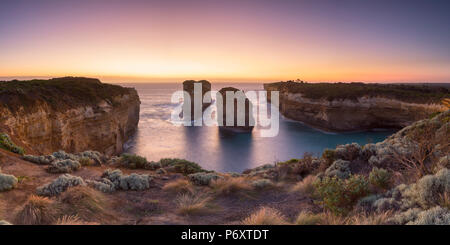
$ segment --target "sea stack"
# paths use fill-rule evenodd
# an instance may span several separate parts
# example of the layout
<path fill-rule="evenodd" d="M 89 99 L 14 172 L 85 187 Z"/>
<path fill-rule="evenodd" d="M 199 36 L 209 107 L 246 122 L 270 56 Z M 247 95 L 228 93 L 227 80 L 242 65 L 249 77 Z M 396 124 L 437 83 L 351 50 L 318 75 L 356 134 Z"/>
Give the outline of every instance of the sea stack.
<path fill-rule="evenodd" d="M 254 126 L 254 122 L 253 113 L 253 106 L 249 99 L 243 94 L 244 92 L 236 88 L 232 87 L 226 87 L 221 89 L 218 93 L 222 94 L 223 101 L 222 106 L 217 105 L 217 115 L 218 115 L 217 119 L 219 123 L 219 129 L 222 130 L 241 133 L 249 133 L 253 130 Z M 227 105 L 227 92 L 233 92 L 235 96 L 233 100 L 234 104 L 234 121 L 233 125 L 227 125 L 226 109 Z M 241 94 L 235 92 L 241 92 L 245 99 L 245 125 L 238 125 L 238 101 L 237 97 Z M 220 115 L 222 115 L 222 121 L 221 123 Z"/>
<path fill-rule="evenodd" d="M 206 93 L 211 91 L 211 84 L 209 81 L 203 80 L 196 81 L 194 80 L 187 80 L 183 82 L 183 90 L 187 92 L 190 96 L 190 101 L 191 113 L 190 111 L 191 116 L 191 120 L 193 120 L 197 118 L 203 116 L 201 115 L 194 115 L 194 110 L 195 106 L 194 99 L 196 97 L 201 98 L 201 105 L 202 113 L 209 105 L 210 107 L 211 103 L 212 102 L 206 103 L 203 102 Z M 196 84 L 201 85 L 201 95 L 200 93 L 196 94 L 195 91 L 195 86 Z M 211 97 L 209 94 L 209 101 L 211 101 Z M 186 97 L 184 100 L 187 101 Z"/>

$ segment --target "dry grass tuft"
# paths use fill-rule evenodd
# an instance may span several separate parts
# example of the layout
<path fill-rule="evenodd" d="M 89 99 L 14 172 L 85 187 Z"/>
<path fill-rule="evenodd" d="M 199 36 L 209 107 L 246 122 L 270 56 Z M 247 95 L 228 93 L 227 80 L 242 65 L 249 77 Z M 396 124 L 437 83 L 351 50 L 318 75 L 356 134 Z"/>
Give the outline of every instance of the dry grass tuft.
<path fill-rule="evenodd" d="M 78 216 L 74 215 L 65 215 L 61 217 L 56 221 L 55 225 L 96 225 L 99 223 L 90 222 L 86 222 L 80 219 Z"/>
<path fill-rule="evenodd" d="M 446 193 L 440 195 L 440 200 L 439 202 L 440 206 L 444 207 L 448 209 L 450 209 L 450 195 L 447 191 Z"/>
<path fill-rule="evenodd" d="M 323 223 L 323 215 L 321 214 L 314 214 L 310 212 L 303 211 L 298 214 L 295 224 L 300 225 L 318 225 Z"/>
<path fill-rule="evenodd" d="M 191 182 L 185 179 L 181 179 L 181 178 L 174 181 L 165 184 L 162 190 L 175 193 L 192 193 L 194 190 L 193 186 Z"/>
<path fill-rule="evenodd" d="M 322 213 L 316 215 L 321 218 L 320 222 L 316 224 L 325 225 L 380 225 L 387 224 L 388 219 L 392 216 L 391 212 L 387 211 L 389 212 L 365 214 L 367 213 L 351 213 L 347 216 L 336 215 L 330 212 L 326 212 Z"/>
<path fill-rule="evenodd" d="M 387 212 L 377 213 L 373 213 L 368 215 L 363 213 L 360 213 L 349 217 L 347 224 L 354 225 L 382 225 L 387 224 L 388 218 L 392 217 L 392 213 L 388 211 Z"/>
<path fill-rule="evenodd" d="M 334 213 L 328 212 L 324 212 L 319 214 L 321 218 L 321 225 L 348 225 L 349 223 L 349 217 L 342 216 L 333 214 Z"/>
<path fill-rule="evenodd" d="M 108 210 L 110 210 L 109 205 L 107 199 L 103 193 L 86 186 L 78 186 L 69 189 L 60 196 L 60 200 L 63 205 L 63 213 L 70 215 L 75 215 L 84 220 L 91 221 L 99 221 L 110 222 L 116 219 L 115 218 L 114 215 L 110 214 Z"/>
<path fill-rule="evenodd" d="M 244 225 L 283 225 L 288 224 L 285 217 L 277 210 L 272 208 L 267 207 L 263 207 L 259 209 L 259 210 L 252 214 L 241 222 Z"/>
<path fill-rule="evenodd" d="M 23 208 L 17 214 L 15 224 L 32 225 L 48 225 L 52 223 L 57 212 L 55 208 L 54 202 L 48 198 L 34 195 L 30 195 Z"/>
<path fill-rule="evenodd" d="M 216 194 L 219 195 L 227 195 L 241 193 L 245 193 L 253 190 L 253 188 L 247 180 L 246 178 L 242 177 L 237 177 L 235 178 L 228 178 L 215 180 L 211 182 L 211 186 Z"/>
<path fill-rule="evenodd" d="M 291 192 L 300 192 L 306 194 L 311 195 L 313 194 L 315 189 L 313 184 L 316 179 L 316 176 L 312 175 L 309 175 L 302 180 L 297 183 L 292 187 Z"/>
<path fill-rule="evenodd" d="M 209 213 L 212 211 L 211 207 L 209 204 L 210 199 L 207 195 L 203 193 L 198 192 L 196 193 L 187 193 L 181 194 L 177 197 L 176 201 L 177 207 L 177 211 L 179 214 L 186 215 L 199 215 Z"/>

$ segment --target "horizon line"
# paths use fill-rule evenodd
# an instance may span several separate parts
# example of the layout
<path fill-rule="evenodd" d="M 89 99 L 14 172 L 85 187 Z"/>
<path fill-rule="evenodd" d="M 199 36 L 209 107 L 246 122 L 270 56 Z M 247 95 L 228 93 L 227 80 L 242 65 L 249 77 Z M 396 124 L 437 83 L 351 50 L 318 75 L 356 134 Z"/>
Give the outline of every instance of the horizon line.
<path fill-rule="evenodd" d="M 212 78 L 189 77 L 185 78 L 177 77 L 161 77 L 127 76 L 110 76 L 100 75 L 96 76 L 90 75 L 77 75 L 71 74 L 69 75 L 31 75 L 9 76 L 0 76 L 0 81 L 24 80 L 43 79 L 48 79 L 66 77 L 82 77 L 99 79 L 101 82 L 118 84 L 137 83 L 178 83 L 187 80 L 205 80 L 216 83 L 265 83 L 289 81 L 295 81 L 300 78 L 291 79 L 273 78 L 218 78 L 210 77 Z M 396 80 L 371 81 L 357 80 L 307 80 L 299 79 L 302 81 L 310 83 L 380 83 L 384 84 L 395 83 L 415 83 L 419 84 L 423 83 L 428 84 L 437 83 L 437 84 L 441 83 L 445 84 L 450 83 L 450 81 L 418 81 Z"/>

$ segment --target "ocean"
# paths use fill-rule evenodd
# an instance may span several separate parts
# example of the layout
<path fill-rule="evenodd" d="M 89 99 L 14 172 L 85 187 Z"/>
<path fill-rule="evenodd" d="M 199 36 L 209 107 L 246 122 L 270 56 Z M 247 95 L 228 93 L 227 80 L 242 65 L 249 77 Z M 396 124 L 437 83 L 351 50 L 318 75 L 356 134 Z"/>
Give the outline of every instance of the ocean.
<path fill-rule="evenodd" d="M 223 172 L 241 172 L 246 169 L 296 158 L 301 158 L 305 152 L 311 153 L 316 156 L 320 155 L 325 148 L 334 148 L 338 145 L 355 142 L 360 144 L 375 143 L 383 140 L 395 131 L 389 130 L 346 133 L 329 133 L 314 129 L 301 123 L 284 118 L 280 116 L 279 134 L 275 137 L 260 137 L 260 129 L 256 127 L 251 134 L 226 134 L 220 133 L 218 127 L 194 127 L 174 126 L 171 121 L 171 112 L 178 104 L 171 103 L 172 93 L 178 90 L 182 90 L 182 83 L 176 84 L 140 83 L 142 84 L 120 84 L 123 86 L 136 88 L 141 101 L 140 120 L 136 134 L 126 145 L 126 152 L 141 155 L 152 161 L 157 161 L 162 158 L 181 158 L 198 163 L 205 169 Z M 263 90 L 263 84 L 236 84 L 212 83 L 212 90 L 218 90 L 223 87 L 232 86 L 247 91 Z"/>

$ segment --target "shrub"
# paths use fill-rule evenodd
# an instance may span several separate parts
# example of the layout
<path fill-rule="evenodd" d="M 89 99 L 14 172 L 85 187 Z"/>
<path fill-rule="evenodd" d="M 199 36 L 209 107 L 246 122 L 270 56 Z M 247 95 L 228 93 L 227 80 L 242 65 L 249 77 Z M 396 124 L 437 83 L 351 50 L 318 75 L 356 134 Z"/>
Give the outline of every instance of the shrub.
<path fill-rule="evenodd" d="M 297 159 L 290 159 L 290 160 L 283 162 L 279 162 L 278 161 L 277 166 L 282 165 L 288 165 L 297 163 L 301 160 Z"/>
<path fill-rule="evenodd" d="M 416 193 L 419 204 L 424 207 L 430 207 L 439 204 L 440 195 L 447 193 L 450 193 L 450 170 L 444 168 L 434 175 L 429 175 L 425 176 L 418 181 L 415 186 L 416 188 Z"/>
<path fill-rule="evenodd" d="M 244 225 L 284 225 L 288 224 L 285 217 L 277 210 L 269 207 L 263 207 L 259 209 L 259 210 L 252 214 L 241 222 Z"/>
<path fill-rule="evenodd" d="M 439 205 L 450 210 L 450 193 L 448 192 L 446 193 L 440 194 L 440 198 Z"/>
<path fill-rule="evenodd" d="M 186 215 L 196 215 L 208 213 L 210 210 L 208 206 L 208 203 L 211 199 L 204 194 L 200 193 L 183 193 L 185 194 L 180 194 L 176 199 L 177 211 L 179 214 Z"/>
<path fill-rule="evenodd" d="M 205 186 L 210 184 L 212 182 L 210 181 L 216 180 L 223 177 L 219 175 L 216 173 L 210 172 L 212 173 L 201 172 L 197 172 L 199 173 L 196 173 L 188 175 L 188 177 L 194 184 L 199 185 L 203 185 Z"/>
<path fill-rule="evenodd" d="M 25 152 L 23 148 L 16 145 L 11 139 L 8 134 L 0 133 L 0 148 L 10 151 L 17 154 L 23 155 Z"/>
<path fill-rule="evenodd" d="M 391 175 L 387 170 L 375 167 L 374 167 L 370 173 L 369 176 L 369 180 L 371 184 L 377 187 L 384 189 L 388 189 L 390 185 L 391 181 Z"/>
<path fill-rule="evenodd" d="M 147 163 L 145 169 L 154 170 L 159 169 L 157 170 L 161 169 L 161 165 L 160 162 L 157 162 L 151 161 Z"/>
<path fill-rule="evenodd" d="M 56 159 L 53 155 L 43 156 L 42 156 L 24 155 L 22 158 L 27 161 L 38 164 L 43 165 L 48 165 Z"/>
<path fill-rule="evenodd" d="M 437 206 L 435 207 L 421 212 L 417 214 L 417 218 L 413 221 L 408 222 L 407 224 L 410 225 L 450 225 L 450 212 L 448 209 L 440 207 L 441 206 Z"/>
<path fill-rule="evenodd" d="M 100 166 L 105 159 L 105 156 L 100 153 L 101 152 L 95 151 L 83 151 L 85 152 L 77 153 L 76 156 L 80 162 L 81 164 L 81 159 L 89 159 L 89 165 L 93 165 L 95 164 Z"/>
<path fill-rule="evenodd" d="M 339 159 L 335 161 L 334 162 L 327 170 L 326 168 L 325 174 L 326 176 L 331 177 L 336 176 L 341 179 L 345 179 L 349 177 L 351 173 L 350 168 L 350 163 L 351 162 Z"/>
<path fill-rule="evenodd" d="M 144 190 L 149 188 L 150 186 L 150 181 L 153 179 L 148 175 L 144 175 L 146 174 L 141 175 L 133 173 L 130 175 L 124 175 L 120 170 L 116 169 L 117 170 L 112 170 L 108 169 L 103 173 L 102 177 L 107 179 L 111 181 L 114 185 L 116 189 L 129 190 Z"/>
<path fill-rule="evenodd" d="M 318 225 L 322 223 L 323 223 L 323 216 L 319 214 L 315 214 L 308 212 L 303 211 L 298 214 L 295 224 L 300 225 Z"/>
<path fill-rule="evenodd" d="M 57 159 L 60 160 L 64 160 L 68 159 L 72 160 L 76 160 L 79 158 L 73 154 L 69 153 L 67 153 L 64 151 L 60 150 L 60 151 L 52 153 L 52 156 Z"/>
<path fill-rule="evenodd" d="M 165 191 L 180 193 L 181 192 L 185 193 L 188 192 L 193 192 L 193 188 L 192 184 L 188 180 L 182 179 L 178 179 L 176 180 L 165 184 L 162 189 Z"/>
<path fill-rule="evenodd" d="M 448 209 L 436 206 L 432 208 L 427 210 L 423 210 L 416 208 L 412 208 L 406 211 L 396 215 L 389 220 L 391 223 L 396 224 L 419 225 L 450 225 L 450 212 Z"/>
<path fill-rule="evenodd" d="M 227 195 L 241 193 L 251 191 L 253 188 L 244 177 L 239 177 L 235 178 L 219 179 L 211 182 L 211 185 L 216 194 L 221 195 Z"/>
<path fill-rule="evenodd" d="M 444 168 L 450 169 L 450 155 L 447 155 L 440 158 L 440 159 L 433 164 L 433 172 L 435 172 L 435 173 Z"/>
<path fill-rule="evenodd" d="M 269 188 L 274 187 L 274 183 L 270 180 L 266 179 L 259 179 L 251 182 L 251 184 L 253 188 L 260 190 Z"/>
<path fill-rule="evenodd" d="M 316 176 L 312 175 L 310 175 L 306 177 L 305 178 L 294 185 L 291 190 L 293 192 L 300 192 L 305 194 L 312 195 L 313 194 L 315 189 L 313 184 L 316 179 Z"/>
<path fill-rule="evenodd" d="M 199 172 L 204 172 L 205 170 L 203 169 L 196 163 L 188 161 L 187 160 L 174 158 L 175 159 L 169 158 L 165 158 L 160 160 L 160 163 L 162 167 L 168 167 L 169 170 L 174 172 L 181 173 L 185 175 L 187 175 Z"/>
<path fill-rule="evenodd" d="M 132 169 L 145 169 L 148 162 L 146 158 L 139 156 L 135 154 L 130 154 L 124 153 L 126 154 L 122 154 L 119 161 L 122 166 Z"/>
<path fill-rule="evenodd" d="M 17 186 L 18 180 L 15 176 L 11 175 L 5 174 L 0 173 L 0 192 L 5 191 L 11 190 Z"/>
<path fill-rule="evenodd" d="M 329 149 L 325 149 L 322 154 L 322 158 L 326 160 L 327 166 L 329 166 L 336 160 L 335 151 L 336 150 Z"/>
<path fill-rule="evenodd" d="M 95 161 L 91 159 L 86 157 L 83 157 L 79 159 L 79 162 L 81 166 L 90 166 L 95 164 Z"/>
<path fill-rule="evenodd" d="M 321 179 L 317 179 L 314 183 L 314 186 L 319 196 L 322 200 L 323 206 L 336 214 L 344 214 L 348 212 L 353 206 L 359 198 L 366 196 L 369 192 L 369 185 L 367 181 L 364 176 L 356 175 L 352 175 L 349 179 L 345 180 L 339 178 L 335 176 L 333 177 L 325 177 Z"/>
<path fill-rule="evenodd" d="M 42 197 L 34 195 L 29 195 L 28 199 L 23 207 L 16 216 L 16 223 L 26 225 L 48 225 L 52 223 L 56 214 L 57 210 L 56 209 L 53 201 L 46 197 Z"/>
<path fill-rule="evenodd" d="M 107 193 L 111 193 L 115 191 L 116 189 L 115 185 L 110 180 L 106 178 L 102 178 L 100 181 L 90 180 L 86 180 L 86 183 L 93 188 L 102 192 Z"/>
<path fill-rule="evenodd" d="M 356 159 L 360 156 L 361 151 L 361 147 L 360 145 L 356 143 L 351 143 L 353 144 L 339 145 L 337 146 L 334 152 L 334 155 L 336 159 L 341 159 L 345 160 L 352 161 Z"/>
<path fill-rule="evenodd" d="M 74 176 L 67 174 L 63 174 L 65 175 L 61 175 L 56 179 L 50 183 L 39 187 L 36 190 L 37 194 L 41 196 L 56 196 L 65 191 L 70 187 L 81 185 L 87 185 L 81 177 Z"/>
<path fill-rule="evenodd" d="M 64 160 L 58 160 L 51 163 L 47 170 L 50 173 L 70 173 L 74 171 L 76 171 L 81 168 L 81 164 L 77 161 L 75 161 L 70 159 L 66 159 Z"/>

